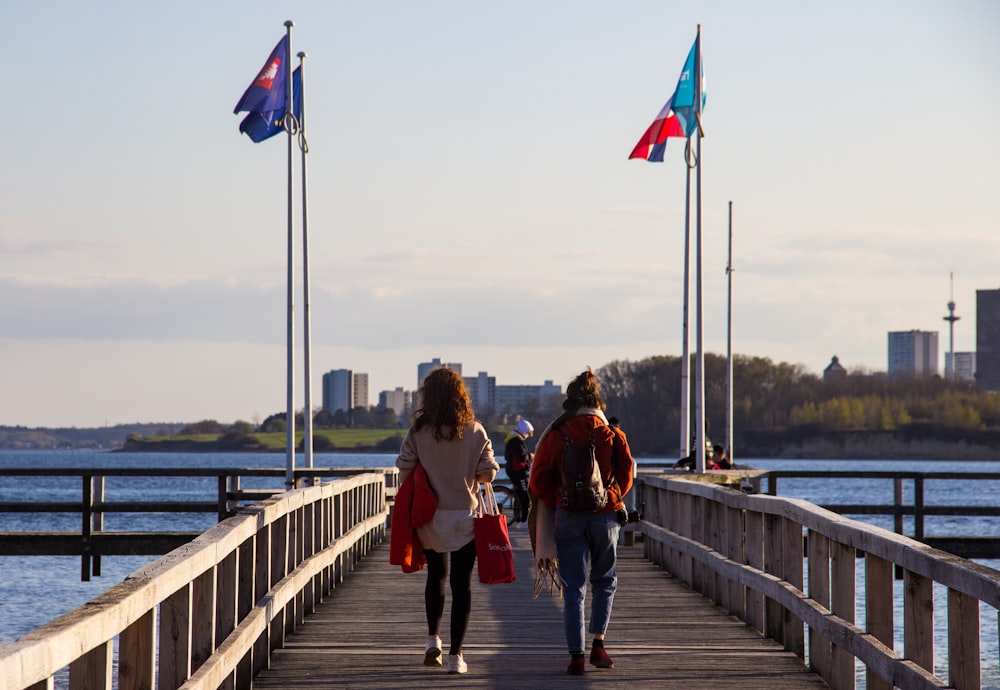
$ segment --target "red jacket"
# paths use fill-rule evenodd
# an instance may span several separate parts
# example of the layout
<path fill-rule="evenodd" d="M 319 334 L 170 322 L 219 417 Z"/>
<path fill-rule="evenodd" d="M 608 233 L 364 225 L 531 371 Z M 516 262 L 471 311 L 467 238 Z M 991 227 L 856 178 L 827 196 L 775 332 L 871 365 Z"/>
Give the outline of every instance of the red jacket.
<path fill-rule="evenodd" d="M 417 529 L 430 521 L 436 510 L 436 498 L 430 486 L 426 473 L 421 465 L 417 464 L 416 468 L 401 484 L 396 496 L 390 533 L 390 564 L 399 565 L 404 573 L 420 571 L 426 561 L 418 534 Z"/>
<path fill-rule="evenodd" d="M 619 429 L 606 425 L 599 417 L 589 414 L 580 414 L 565 421 L 558 428 L 575 443 L 583 443 L 589 440 L 596 427 L 595 454 L 604 483 L 608 490 L 610 500 L 601 513 L 610 513 L 625 508 L 621 497 L 631 488 L 633 481 L 633 461 L 625 434 Z M 529 481 L 530 490 L 547 505 L 554 507 L 559 505 L 560 464 L 565 448 L 565 441 L 560 433 L 547 429 L 536 448 Z"/>

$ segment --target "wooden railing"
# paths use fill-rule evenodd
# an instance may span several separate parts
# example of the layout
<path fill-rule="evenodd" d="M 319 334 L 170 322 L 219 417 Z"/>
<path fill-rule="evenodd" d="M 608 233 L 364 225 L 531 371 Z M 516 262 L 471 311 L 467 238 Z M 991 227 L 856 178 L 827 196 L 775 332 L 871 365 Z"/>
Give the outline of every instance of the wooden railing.
<path fill-rule="evenodd" d="M 954 687 L 963 690 L 980 687 L 980 602 L 1000 611 L 1000 573 L 881 528 L 854 521 L 804 501 L 743 493 L 738 490 L 648 473 L 638 481 L 645 513 L 641 525 L 646 555 L 768 637 L 778 640 L 836 689 L 855 687 L 855 658 L 865 665 L 868 690 Z M 934 675 L 933 585 L 937 583 L 948 589 L 947 682 Z M 894 652 L 894 566 L 903 571 L 903 623 L 905 659 Z M 856 573 L 858 559 L 864 560 L 864 600 L 857 602 Z M 866 630 L 855 626 L 855 610 L 864 606 Z M 809 657 L 805 658 L 807 633 Z"/>
<path fill-rule="evenodd" d="M 0 468 L 0 477 L 30 477 L 45 481 L 62 478 L 78 478 L 80 488 L 79 501 L 30 500 L 26 501 L 0 500 L 0 513 L 78 513 L 80 518 L 80 530 L 56 532 L 0 532 L 0 555 L 78 555 L 81 559 L 81 581 L 101 574 L 101 557 L 109 555 L 161 555 L 193 539 L 201 532 L 130 532 L 105 530 L 105 515 L 117 513 L 215 513 L 219 522 L 233 515 L 242 506 L 281 493 L 283 488 L 245 489 L 241 481 L 248 478 L 274 478 L 274 486 L 281 485 L 287 471 L 283 468 L 138 468 L 90 467 L 86 468 Z M 157 500 L 146 494 L 140 499 L 128 501 L 107 499 L 106 484 L 109 477 L 139 484 L 154 479 L 215 479 L 216 489 L 215 501 L 173 500 Z M 300 487 L 325 479 L 348 476 L 371 470 L 360 468 L 313 468 L 294 470 L 295 487 Z M 394 496 L 393 479 L 388 485 L 389 496 Z"/>
<path fill-rule="evenodd" d="M 331 589 L 351 571 L 355 563 L 385 537 L 389 512 L 385 471 L 379 470 L 283 493 L 249 507 L 136 572 L 89 603 L 12 642 L 0 646 L 0 690 L 51 689 L 54 676 L 68 665 L 69 687 L 108 690 L 112 687 L 113 649 L 118 646 L 117 688 L 127 690 L 156 687 L 160 690 L 249 687 L 252 676 L 267 665 L 269 655 Z"/>
<path fill-rule="evenodd" d="M 921 472 L 899 471 L 854 471 L 770 470 L 761 476 L 766 480 L 768 495 L 779 495 L 779 479 L 885 480 L 891 483 L 893 499 L 891 503 L 871 504 L 823 504 L 824 508 L 843 515 L 892 515 L 894 530 L 897 534 L 904 534 L 904 517 L 912 517 L 912 538 L 965 558 L 1000 558 L 1000 536 L 968 535 L 927 535 L 925 530 L 926 516 L 1000 517 L 1000 505 L 974 505 L 928 504 L 925 500 L 929 484 L 939 485 L 946 482 L 960 482 L 967 486 L 984 482 L 1000 482 L 1000 472 Z M 904 491 L 908 484 L 910 491 Z"/>

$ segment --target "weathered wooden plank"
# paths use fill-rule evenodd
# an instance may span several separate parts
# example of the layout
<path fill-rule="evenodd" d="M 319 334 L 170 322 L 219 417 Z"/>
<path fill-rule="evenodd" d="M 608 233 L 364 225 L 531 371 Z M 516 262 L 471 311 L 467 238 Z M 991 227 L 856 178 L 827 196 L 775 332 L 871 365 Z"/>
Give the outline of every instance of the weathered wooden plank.
<path fill-rule="evenodd" d="M 971 690 L 980 688 L 981 681 L 980 662 L 980 619 L 979 602 L 975 599 L 954 590 L 948 590 L 948 639 L 949 683 L 958 690 Z"/>
<path fill-rule="evenodd" d="M 426 668 L 422 664 L 426 628 L 423 595 L 426 573 L 405 574 L 387 563 L 388 548 L 380 547 L 359 562 L 355 573 L 331 594 L 273 656 L 270 668 L 255 678 L 254 688 L 393 688 L 434 687 L 447 684 L 459 687 L 507 687 L 527 690 L 588 687 L 594 684 L 622 687 L 665 687 L 708 688 L 723 684 L 780 689 L 824 686 L 820 680 L 804 668 L 800 659 L 751 630 L 722 609 L 643 557 L 641 544 L 619 547 L 619 585 L 607 639 L 608 650 L 616 663 L 615 670 L 599 670 L 589 665 L 584 679 L 565 675 L 568 658 L 562 623 L 562 600 L 544 595 L 533 600 L 530 550 L 525 530 L 512 531 L 518 580 L 511 585 L 487 586 L 473 582 L 473 616 L 464 649 L 470 672 L 460 678 L 448 677 L 442 668 Z M 447 606 L 441 632 L 447 646 L 449 613 Z M 389 606 L 373 607 L 372 601 L 390 602 Z"/>
<path fill-rule="evenodd" d="M 933 581 L 916 573 L 904 571 L 904 650 L 906 657 L 926 670 L 933 672 Z"/>
<path fill-rule="evenodd" d="M 865 604 L 867 632 L 891 649 L 894 645 L 894 603 L 893 566 L 890 562 L 870 554 L 865 555 Z M 866 672 L 866 686 L 868 690 L 891 690 L 891 683 L 875 674 L 871 669 Z"/>

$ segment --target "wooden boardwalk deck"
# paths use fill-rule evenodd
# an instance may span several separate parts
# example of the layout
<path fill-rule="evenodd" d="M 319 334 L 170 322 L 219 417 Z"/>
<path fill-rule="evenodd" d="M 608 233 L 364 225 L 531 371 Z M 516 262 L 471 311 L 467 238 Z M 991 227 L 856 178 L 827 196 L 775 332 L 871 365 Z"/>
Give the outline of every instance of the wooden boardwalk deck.
<path fill-rule="evenodd" d="M 619 548 L 619 585 L 607 641 L 608 651 L 618 668 L 604 671 L 589 665 L 583 678 L 564 675 L 568 657 L 562 627 L 561 600 L 543 596 L 531 600 L 531 553 L 525 531 L 511 530 L 519 579 L 515 584 L 495 586 L 474 585 L 472 619 L 464 650 L 470 673 L 460 676 L 421 666 L 426 631 L 423 597 L 426 572 L 405 575 L 388 563 L 388 544 L 376 549 L 306 621 L 271 658 L 271 667 L 255 678 L 254 687 L 280 689 L 457 687 L 545 689 L 592 687 L 763 688 L 824 688 L 823 680 L 806 670 L 800 659 L 759 634 L 643 557 L 641 544 Z M 450 605 L 446 604 L 442 635 L 447 653 Z"/>

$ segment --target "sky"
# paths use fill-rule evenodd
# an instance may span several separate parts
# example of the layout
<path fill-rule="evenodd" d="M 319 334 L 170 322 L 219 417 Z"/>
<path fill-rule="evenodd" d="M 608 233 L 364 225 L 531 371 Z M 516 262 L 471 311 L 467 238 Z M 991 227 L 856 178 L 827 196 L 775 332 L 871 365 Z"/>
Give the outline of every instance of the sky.
<path fill-rule="evenodd" d="M 152 3 L 0 2 L 0 61 L 5 68 L 6 124 L 0 135 L 0 425 L 91 427 L 136 422 L 257 421 L 286 409 L 287 155 L 284 135 L 256 144 L 239 133 L 235 105 L 293 19 L 292 51 L 305 57 L 312 406 L 321 405 L 321 374 L 340 367 L 369 374 L 372 404 L 382 389 L 417 388 L 417 364 L 435 358 L 462 363 L 466 376 L 485 370 L 501 385 L 567 381 L 588 366 L 681 353 L 686 168 L 681 140 L 670 140 L 663 164 L 627 158 L 671 92 L 701 24 L 707 91 L 702 148 L 702 331 L 705 352 L 726 354 L 728 217 L 732 201 L 732 351 L 797 364 L 818 375 L 835 354 L 848 369 L 885 370 L 889 330 L 938 330 L 941 366 L 950 341 L 945 317 L 954 273 L 955 351 L 975 350 L 975 290 L 1000 288 L 1000 3 L 986 0 L 808 3 L 786 0 L 685 3 L 580 0 Z M 294 203 L 295 407 L 304 406 L 301 163 L 296 154 Z M 692 232 L 691 347 L 696 348 L 695 236 Z"/>

